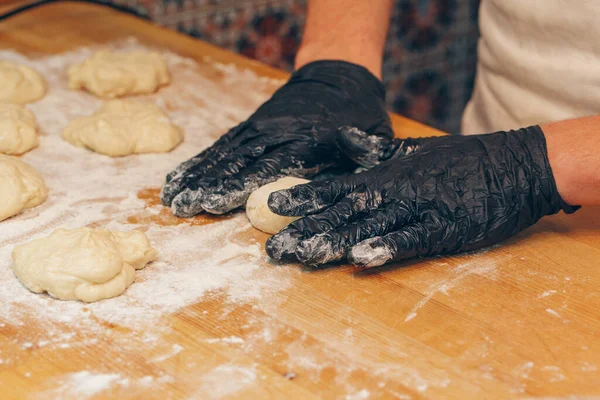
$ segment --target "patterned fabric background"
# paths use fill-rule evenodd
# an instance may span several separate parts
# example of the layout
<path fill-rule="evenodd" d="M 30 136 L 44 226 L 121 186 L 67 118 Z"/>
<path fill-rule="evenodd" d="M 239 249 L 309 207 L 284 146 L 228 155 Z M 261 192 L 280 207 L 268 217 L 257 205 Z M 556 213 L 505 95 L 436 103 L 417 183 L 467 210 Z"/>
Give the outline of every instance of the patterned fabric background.
<path fill-rule="evenodd" d="M 384 82 L 388 90 L 389 109 L 449 132 L 459 132 L 462 112 L 472 92 L 476 63 L 476 48 L 478 35 L 477 14 L 480 0 L 396 0 L 384 61 Z M 306 0 L 110 0 L 131 7 L 148 15 L 159 24 L 175 29 L 280 68 L 291 70 L 295 54 L 300 43 L 305 17 Z"/>

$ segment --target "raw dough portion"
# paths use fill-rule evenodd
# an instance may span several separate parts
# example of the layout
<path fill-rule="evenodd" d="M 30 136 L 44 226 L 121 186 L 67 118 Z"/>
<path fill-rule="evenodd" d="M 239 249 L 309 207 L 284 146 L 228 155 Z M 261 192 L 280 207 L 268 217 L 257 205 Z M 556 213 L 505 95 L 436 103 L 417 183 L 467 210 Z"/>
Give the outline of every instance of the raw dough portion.
<path fill-rule="evenodd" d="M 37 146 L 39 142 L 37 134 L 37 124 L 34 115 L 22 105 L 5 103 L 0 103 L 0 153 L 9 154 L 21 154 L 26 152 Z"/>
<path fill-rule="evenodd" d="M 34 207 L 46 200 L 48 193 L 48 189 L 43 179 L 34 168 L 15 157 L 0 155 L 0 221 L 19 213 L 24 209 Z"/>
<path fill-rule="evenodd" d="M 268 199 L 270 194 L 276 191 L 290 188 L 294 186 L 310 182 L 309 180 L 292 177 L 285 177 L 273 182 L 265 185 L 254 191 L 249 197 L 246 204 L 246 214 L 252 225 L 256 228 L 266 233 L 273 234 L 277 233 L 283 228 L 289 224 L 301 218 L 299 217 L 289 217 L 277 215 L 270 210 L 268 206 Z"/>
<path fill-rule="evenodd" d="M 44 96 L 46 89 L 46 85 L 44 80 L 40 74 L 32 68 L 22 65 L 6 61 L 0 61 L 0 102 L 6 102 L 18 104 L 23 104 L 36 101 Z"/>
<path fill-rule="evenodd" d="M 73 89 L 86 89 L 97 96 L 105 98 L 112 98 L 135 94 L 145 94 L 155 92 L 160 86 L 168 84 L 170 80 L 167 64 L 163 57 L 157 53 L 140 51 L 127 53 L 118 53 L 105 50 L 95 53 L 81 63 L 73 65 L 68 69 L 69 87 Z"/>
<path fill-rule="evenodd" d="M 36 293 L 48 292 L 51 296 L 64 300 L 80 300 L 86 302 L 92 302 L 117 296 L 123 293 L 134 281 L 135 269 L 140 269 L 156 258 L 157 252 L 151 246 L 145 234 L 139 231 L 123 232 L 94 229 L 84 227 L 72 230 L 58 229 L 49 236 L 15 247 L 12 253 L 12 269 L 17 278 L 30 290 Z"/>
<path fill-rule="evenodd" d="M 167 115 L 157 106 L 153 104 L 128 100 L 114 100 L 107 103 L 93 115 L 79 118 L 73 121 L 64 129 L 62 136 L 65 140 L 77 147 L 84 147 L 99 153 L 115 157 L 139 153 L 168 152 L 178 145 L 183 140 L 183 132 L 179 127 L 171 123 Z"/>

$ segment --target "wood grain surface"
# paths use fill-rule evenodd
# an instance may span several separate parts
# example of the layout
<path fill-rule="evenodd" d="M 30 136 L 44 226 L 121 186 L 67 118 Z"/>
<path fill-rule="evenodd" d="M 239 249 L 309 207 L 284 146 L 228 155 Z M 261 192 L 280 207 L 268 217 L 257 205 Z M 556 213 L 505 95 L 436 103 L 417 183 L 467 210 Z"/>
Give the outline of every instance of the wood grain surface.
<path fill-rule="evenodd" d="M 39 337 L 49 328 L 33 320 L 21 325 L 0 321 L 0 399 L 46 398 L 95 398 L 175 399 L 236 398 L 247 399 L 386 398 L 506 398 L 579 397 L 600 398 L 600 210 L 589 207 L 572 216 L 560 215 L 550 217 L 500 246 L 476 254 L 421 260 L 366 272 L 346 265 L 310 273 L 297 266 L 263 265 L 266 272 L 279 268 L 295 269 L 291 284 L 262 302 L 268 305 L 231 304 L 218 292 L 161 319 L 158 325 L 168 327 L 152 347 L 140 340 L 130 347 L 122 346 L 123 338 L 133 335 L 128 328 L 106 323 L 102 332 L 84 334 L 71 326 L 60 328 L 80 340 L 73 346 L 42 346 L 39 341 L 25 347 L 17 340 L 20 336 Z M 201 42 L 102 7 L 69 3 L 49 5 L 0 23 L 0 49 L 11 49 L 35 57 L 113 41 L 132 36 L 144 44 L 161 47 L 201 62 L 206 57 L 247 68 L 266 77 L 285 78 L 288 74 Z M 51 383 L 68 373 L 91 370 L 103 372 L 107 385 L 85 392 L 54 392 Z M 219 217 L 200 217 L 182 222 L 165 211 L 157 215 L 131 214 L 131 222 L 163 225 L 220 223 Z M 398 116 L 392 116 L 398 136 L 432 136 L 441 132 Z M 136 194 L 149 207 L 158 207 L 158 188 L 148 188 Z M 243 243 L 264 242 L 267 236 L 250 230 L 237 239 Z M 148 376 L 152 376 L 156 385 L 130 383 Z M 214 378 L 230 380 L 224 386 Z M 127 380 L 109 379 L 114 374 Z M 2 307 L 11 299 L 0 299 Z"/>

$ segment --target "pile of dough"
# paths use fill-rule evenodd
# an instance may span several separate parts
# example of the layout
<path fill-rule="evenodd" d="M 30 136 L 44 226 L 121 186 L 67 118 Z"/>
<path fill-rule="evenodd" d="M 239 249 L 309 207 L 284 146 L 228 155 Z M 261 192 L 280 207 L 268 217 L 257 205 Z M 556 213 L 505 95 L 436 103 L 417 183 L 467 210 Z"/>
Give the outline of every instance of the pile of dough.
<path fill-rule="evenodd" d="M 123 232 L 84 228 L 71 230 L 58 229 L 49 236 L 15 247 L 12 253 L 12 269 L 17 278 L 30 290 L 36 293 L 48 292 L 51 296 L 65 300 L 80 300 L 86 302 L 92 302 L 117 296 L 123 293 L 134 281 L 135 269 L 140 269 L 156 258 L 157 252 L 151 246 L 145 234 L 139 231 Z"/>
<path fill-rule="evenodd" d="M 0 221 L 10 217 L 19 213 L 24 209 L 34 207 L 46 200 L 48 193 L 48 189 L 43 179 L 34 168 L 15 157 L 0 155 Z"/>
<path fill-rule="evenodd" d="M 273 234 L 277 233 L 283 228 L 289 224 L 299 219 L 301 217 L 289 217 L 277 215 L 270 210 L 268 206 L 268 198 L 271 193 L 279 190 L 288 189 L 294 186 L 310 182 L 309 180 L 292 177 L 285 177 L 273 182 L 265 185 L 254 191 L 249 197 L 246 204 L 246 214 L 252 225 L 256 228 L 266 233 Z"/>
<path fill-rule="evenodd" d="M 139 153 L 168 152 L 178 145 L 183 139 L 183 133 L 181 129 L 170 122 L 166 114 L 157 105 L 129 100 L 114 100 L 107 103 L 93 115 L 82 117 L 73 121 L 64 129 L 62 136 L 65 140 L 77 147 L 84 147 L 99 153 L 115 157 Z"/>
<path fill-rule="evenodd" d="M 163 57 L 157 53 L 140 51 L 128 53 L 119 53 L 103 50 L 94 54 L 79 64 L 72 65 L 68 70 L 69 88 L 74 89 L 83 88 L 98 96 L 106 98 L 113 98 L 133 94 L 145 94 L 154 92 L 161 86 L 170 82 L 167 64 Z"/>
<path fill-rule="evenodd" d="M 46 85 L 44 80 L 38 72 L 31 68 L 26 66 L 6 61 L 0 61 L 0 102 L 6 102 L 18 104 L 23 104 L 36 101 L 44 96 L 46 89 Z"/>
<path fill-rule="evenodd" d="M 26 152 L 37 146 L 39 142 L 37 134 L 37 124 L 34 115 L 22 105 L 5 103 L 0 103 L 0 153 L 9 154 L 21 154 Z"/>

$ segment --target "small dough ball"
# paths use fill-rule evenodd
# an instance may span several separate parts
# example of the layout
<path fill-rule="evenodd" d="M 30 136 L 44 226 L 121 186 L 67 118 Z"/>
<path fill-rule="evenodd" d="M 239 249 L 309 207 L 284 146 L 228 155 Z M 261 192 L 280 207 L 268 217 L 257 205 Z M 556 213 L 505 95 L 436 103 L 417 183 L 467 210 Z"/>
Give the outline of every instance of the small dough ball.
<path fill-rule="evenodd" d="M 0 103 L 0 153 L 9 154 L 21 154 L 26 152 L 37 146 L 39 143 L 37 132 L 37 124 L 34 115 L 22 105 L 5 103 Z"/>
<path fill-rule="evenodd" d="M 95 53 L 81 63 L 70 66 L 68 72 L 69 89 L 86 89 L 97 96 L 105 98 L 113 98 L 136 94 L 146 94 L 154 92 L 161 86 L 169 83 L 170 79 L 167 64 L 163 57 L 159 53 L 139 51 L 127 53 L 120 53 L 105 50 Z"/>
<path fill-rule="evenodd" d="M 37 293 L 47 292 L 53 297 L 64 300 L 80 300 L 86 302 L 92 302 L 117 296 L 123 293 L 134 281 L 135 269 L 144 268 L 146 264 L 156 258 L 157 252 L 151 246 L 145 234 L 139 231 L 122 232 L 85 228 L 71 230 L 57 229 L 49 236 L 15 247 L 12 253 L 12 269 L 17 278 L 31 291 Z"/>
<path fill-rule="evenodd" d="M 270 210 L 268 206 L 268 198 L 271 193 L 279 190 L 288 189 L 294 186 L 310 182 L 309 180 L 292 177 L 285 177 L 273 182 L 265 185 L 254 191 L 249 197 L 246 204 L 246 214 L 252 225 L 256 228 L 266 233 L 273 234 L 277 233 L 287 225 L 301 218 L 299 217 L 289 217 L 277 215 Z"/>
<path fill-rule="evenodd" d="M 33 167 L 15 157 L 0 155 L 0 221 L 15 215 L 25 209 L 34 207 L 45 201 L 48 195 L 48 189 L 43 179 Z"/>
<path fill-rule="evenodd" d="M 87 148 L 93 151 L 113 157 L 124 156 L 139 153 L 145 153 L 168 152 L 177 146 L 183 139 L 183 131 L 177 126 L 171 123 L 167 115 L 157 105 L 131 100 L 115 100 L 108 102 L 93 115 L 79 118 L 73 121 L 63 130 L 62 137 L 74 146 Z"/>
<path fill-rule="evenodd" d="M 33 102 L 42 98 L 46 91 L 46 83 L 40 74 L 32 68 L 22 65 L 6 61 L 0 61 L 0 102 L 7 102 L 17 104 L 23 104 Z"/>

